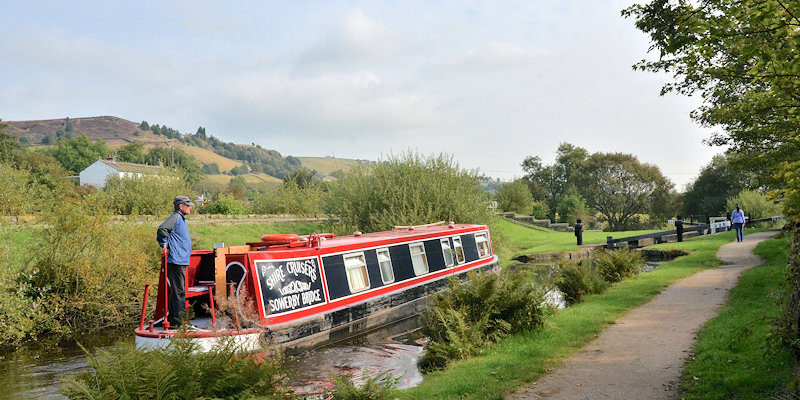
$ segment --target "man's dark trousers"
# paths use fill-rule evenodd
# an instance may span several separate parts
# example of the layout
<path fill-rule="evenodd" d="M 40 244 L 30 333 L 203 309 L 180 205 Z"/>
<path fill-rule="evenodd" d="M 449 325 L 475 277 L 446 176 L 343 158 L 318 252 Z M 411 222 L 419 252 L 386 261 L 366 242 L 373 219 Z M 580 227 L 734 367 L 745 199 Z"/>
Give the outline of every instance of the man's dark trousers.
<path fill-rule="evenodd" d="M 169 289 L 168 320 L 171 327 L 177 328 L 183 320 L 185 312 L 185 276 L 187 266 L 169 263 L 167 265 L 167 278 L 169 282 Z"/>

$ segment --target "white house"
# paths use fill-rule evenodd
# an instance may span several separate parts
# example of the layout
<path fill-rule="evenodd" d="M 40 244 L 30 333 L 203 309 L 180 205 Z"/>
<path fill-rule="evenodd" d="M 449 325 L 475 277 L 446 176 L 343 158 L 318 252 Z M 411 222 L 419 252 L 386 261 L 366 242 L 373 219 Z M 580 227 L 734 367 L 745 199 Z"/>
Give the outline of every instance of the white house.
<path fill-rule="evenodd" d="M 107 179 L 111 176 L 124 177 L 141 177 L 145 175 L 156 175 L 161 171 L 162 167 L 148 165 L 114 161 L 112 158 L 105 160 L 98 160 L 79 173 L 80 184 L 87 184 L 99 187 L 104 187 Z"/>

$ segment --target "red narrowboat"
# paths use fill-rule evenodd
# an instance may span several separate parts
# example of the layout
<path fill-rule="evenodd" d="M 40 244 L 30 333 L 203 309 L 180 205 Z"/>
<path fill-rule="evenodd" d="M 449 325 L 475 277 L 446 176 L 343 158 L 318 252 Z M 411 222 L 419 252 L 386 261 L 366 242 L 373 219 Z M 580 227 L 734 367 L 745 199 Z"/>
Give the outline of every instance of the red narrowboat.
<path fill-rule="evenodd" d="M 167 295 L 164 265 L 162 261 L 154 319 L 145 325 L 147 292 L 139 326 L 135 331 L 136 343 L 141 348 L 166 346 L 174 336 L 194 339 L 204 348 L 210 348 L 221 337 L 232 337 L 246 347 L 254 345 L 264 333 L 289 350 L 299 350 L 350 336 L 415 315 L 425 309 L 427 294 L 443 289 L 447 277 L 464 275 L 468 270 L 499 270 L 498 258 L 493 252 L 488 226 L 450 223 L 396 228 L 392 231 L 338 236 L 332 234 L 290 235 L 264 235 L 260 241 L 233 246 L 216 245 L 214 250 L 193 250 L 185 281 L 187 306 L 193 309 L 192 329 L 177 329 L 163 326 L 167 310 Z M 228 294 L 252 300 L 256 314 L 253 319 L 259 325 L 249 329 L 241 327 L 241 320 L 224 327 L 215 315 L 215 301 Z"/>

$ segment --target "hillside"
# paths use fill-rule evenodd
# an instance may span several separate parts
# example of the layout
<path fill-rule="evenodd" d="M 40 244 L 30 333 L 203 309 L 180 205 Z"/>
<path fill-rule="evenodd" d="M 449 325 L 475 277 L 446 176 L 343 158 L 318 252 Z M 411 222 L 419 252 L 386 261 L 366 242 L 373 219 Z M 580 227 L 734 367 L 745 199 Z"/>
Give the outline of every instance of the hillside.
<path fill-rule="evenodd" d="M 345 171 L 359 163 L 368 161 L 343 159 L 327 157 L 307 157 L 297 158 L 290 156 L 283 157 L 277 151 L 264 149 L 259 146 L 225 143 L 211 136 L 206 136 L 203 128 L 201 133 L 183 134 L 165 126 L 158 130 L 142 130 L 139 123 L 112 116 L 21 121 L 2 121 L 8 124 L 7 132 L 34 146 L 50 145 L 63 136 L 76 136 L 84 134 L 92 140 L 104 140 L 112 151 L 134 141 L 144 144 L 146 149 L 158 146 L 171 146 L 192 156 L 203 164 L 216 163 L 221 171 L 226 173 L 247 163 L 254 174 L 244 175 L 248 181 L 281 182 L 281 172 L 302 167 L 317 171 L 321 176 L 329 176 L 333 172 L 339 170 Z M 226 182 L 232 177 L 228 174 L 208 175 L 209 180 L 219 182 Z"/>
<path fill-rule="evenodd" d="M 148 131 L 144 131 L 139 128 L 139 124 L 121 118 L 110 116 L 102 116 L 100 117 L 78 118 L 68 118 L 69 122 L 72 126 L 71 134 L 75 136 L 83 134 L 93 140 L 104 140 L 113 149 L 129 143 L 133 141 L 137 141 L 147 145 L 154 145 L 165 144 L 166 138 L 155 135 Z M 61 119 L 21 121 L 3 121 L 8 124 L 7 132 L 21 139 L 26 138 L 31 145 L 42 145 L 45 138 L 56 133 L 60 130 L 67 131 L 67 118 Z"/>
<path fill-rule="evenodd" d="M 367 162 L 369 161 L 336 158 L 330 157 L 297 157 L 305 168 L 316 171 L 319 175 L 323 176 L 330 177 L 332 173 L 339 170 L 346 171 L 358 164 Z"/>

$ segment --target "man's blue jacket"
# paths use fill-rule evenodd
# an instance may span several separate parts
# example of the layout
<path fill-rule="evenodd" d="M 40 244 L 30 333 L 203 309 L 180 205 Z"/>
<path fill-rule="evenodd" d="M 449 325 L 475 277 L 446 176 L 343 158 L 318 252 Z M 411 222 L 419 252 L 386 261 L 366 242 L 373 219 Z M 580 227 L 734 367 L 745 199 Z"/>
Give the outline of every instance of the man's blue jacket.
<path fill-rule="evenodd" d="M 183 214 L 176 210 L 158 227 L 157 234 L 157 241 L 162 247 L 166 243 L 168 252 L 167 262 L 179 265 L 189 265 L 191 250 L 191 237 Z"/>

